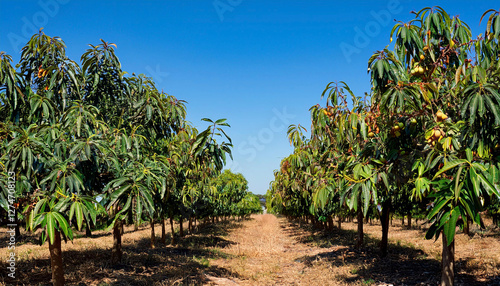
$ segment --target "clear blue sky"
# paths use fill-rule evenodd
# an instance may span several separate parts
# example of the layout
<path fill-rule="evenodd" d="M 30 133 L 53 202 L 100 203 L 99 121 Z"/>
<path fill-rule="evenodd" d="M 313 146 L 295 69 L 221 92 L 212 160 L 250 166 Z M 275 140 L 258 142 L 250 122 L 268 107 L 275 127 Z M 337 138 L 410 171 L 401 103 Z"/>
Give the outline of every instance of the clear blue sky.
<path fill-rule="evenodd" d="M 31 35 L 43 26 L 45 34 L 62 37 L 67 46 L 67 55 L 78 63 L 82 53 L 88 48 L 87 44 L 100 44 L 99 39 L 118 44 L 117 53 L 125 71 L 148 74 L 156 81 L 158 88 L 188 102 L 188 120 L 201 129 L 207 126 L 199 120 L 205 116 L 212 119 L 227 118 L 232 127 L 228 131 L 234 142 L 234 162 L 228 162 L 228 168 L 243 174 L 249 182 L 250 191 L 264 195 L 280 161 L 292 151 L 286 136 L 286 127 L 290 124 L 300 124 L 309 129 L 310 123 L 309 107 L 318 103 L 324 104 L 319 95 L 330 81 L 346 81 L 357 95 L 361 96 L 370 89 L 366 60 L 374 53 L 389 44 L 389 33 L 396 20 L 407 21 L 412 18 L 409 12 L 428 6 L 440 5 L 451 15 L 460 15 L 461 19 L 469 24 L 474 37 L 485 30 L 485 22 L 479 27 L 479 17 L 489 8 L 500 9 L 500 1 L 310 1 L 193 0 L 171 1 L 86 1 L 66 0 L 14 1 L 0 0 L 0 50 L 12 55 L 17 63 L 21 48 Z"/>

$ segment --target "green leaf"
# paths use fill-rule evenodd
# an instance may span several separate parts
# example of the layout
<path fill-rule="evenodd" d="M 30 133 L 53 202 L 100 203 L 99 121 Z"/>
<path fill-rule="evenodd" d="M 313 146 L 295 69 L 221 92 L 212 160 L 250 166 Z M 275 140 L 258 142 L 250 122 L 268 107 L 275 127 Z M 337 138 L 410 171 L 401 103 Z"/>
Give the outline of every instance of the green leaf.
<path fill-rule="evenodd" d="M 390 186 L 388 182 L 387 174 L 384 172 L 382 172 L 378 175 L 383 179 L 381 180 L 385 183 L 384 184 L 388 191 L 390 190 Z"/>
<path fill-rule="evenodd" d="M 70 228 L 68 223 L 64 217 L 59 213 L 53 212 L 55 213 L 52 213 L 54 218 L 56 219 L 58 223 L 60 228 L 65 235 L 71 240 L 73 239 L 71 228 Z"/>
<path fill-rule="evenodd" d="M 472 152 L 470 148 L 467 148 L 466 151 L 466 156 L 468 161 L 471 162 L 473 161 L 473 157 Z"/>
<path fill-rule="evenodd" d="M 467 163 L 467 160 L 463 159 L 458 159 L 450 161 L 449 161 L 444 164 L 443 168 L 438 171 L 433 178 L 433 180 L 438 176 L 444 172 L 445 172 L 462 164 Z"/>
<path fill-rule="evenodd" d="M 46 226 L 46 230 L 49 238 L 49 242 L 50 244 L 54 244 L 55 239 L 56 223 L 52 212 L 48 212 L 45 216 Z"/>
<path fill-rule="evenodd" d="M 458 200 L 461 188 L 461 184 L 459 184 L 460 180 L 460 176 L 462 172 L 463 168 L 461 165 L 458 171 L 455 176 L 455 192 L 454 190 L 455 197 L 455 201 L 457 201 Z"/>
<path fill-rule="evenodd" d="M 453 197 L 447 197 L 449 198 L 444 197 L 442 198 L 439 199 L 439 200 L 432 209 L 430 213 L 429 213 L 427 217 L 430 219 L 431 219 L 439 212 L 440 212 L 443 207 L 448 203 L 449 203 L 452 198 Z"/>
<path fill-rule="evenodd" d="M 456 231 L 456 223 L 460 214 L 459 208 L 457 205 L 452 211 L 451 209 L 450 215 L 447 222 L 444 226 L 443 233 L 444 231 L 444 235 L 446 235 L 448 247 L 454 240 L 454 238 Z"/>
<path fill-rule="evenodd" d="M 433 223 L 429 228 L 427 232 L 426 233 L 425 237 L 426 239 L 430 239 L 435 236 L 436 236 L 436 240 L 437 239 L 439 235 L 437 223 Z"/>
<path fill-rule="evenodd" d="M 489 195 L 491 195 L 493 194 L 500 198 L 500 192 L 497 187 L 494 186 L 490 181 L 485 178 L 482 174 L 478 173 L 477 176 L 482 186 L 485 188 Z"/>
<path fill-rule="evenodd" d="M 82 205 L 80 202 L 76 202 L 72 205 L 75 205 L 75 213 L 76 217 L 77 225 L 78 230 L 81 230 L 83 222 L 83 210 Z"/>

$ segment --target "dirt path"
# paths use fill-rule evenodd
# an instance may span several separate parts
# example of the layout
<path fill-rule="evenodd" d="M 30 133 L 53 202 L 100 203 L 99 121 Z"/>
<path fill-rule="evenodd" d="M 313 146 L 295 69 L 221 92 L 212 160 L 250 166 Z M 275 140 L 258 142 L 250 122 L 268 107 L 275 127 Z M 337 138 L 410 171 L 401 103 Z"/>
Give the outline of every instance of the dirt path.
<path fill-rule="evenodd" d="M 309 227 L 303 228 L 282 218 L 278 218 L 272 215 L 254 215 L 252 219 L 242 222 L 241 228 L 233 229 L 226 239 L 234 243 L 219 250 L 228 254 L 229 258 L 212 260 L 211 265 L 226 269 L 234 274 L 230 277 L 206 277 L 212 285 L 344 285 L 354 286 L 369 285 L 375 286 L 402 285 L 437 285 L 440 277 L 440 243 L 424 239 L 425 231 L 418 226 L 411 229 L 395 226 L 391 228 L 390 236 L 389 255 L 385 257 L 379 257 L 380 224 L 365 224 L 365 244 L 361 250 L 353 248 L 356 237 L 356 223 L 344 223 L 341 230 L 325 231 L 316 231 Z M 456 235 L 456 285 L 465 286 L 478 285 L 483 286 L 500 285 L 500 257 L 495 252 L 500 246 L 499 236 L 490 230 L 470 237 L 461 233 Z"/>
<path fill-rule="evenodd" d="M 319 264 L 314 267 L 308 267 L 311 263 L 309 258 L 328 252 L 339 250 L 343 247 L 320 248 L 301 243 L 296 238 L 301 235 L 290 229 L 289 225 L 272 215 L 266 214 L 252 217 L 255 219 L 243 223 L 244 227 L 233 232 L 228 239 L 236 243 L 223 250 L 227 253 L 234 255 L 234 258 L 213 260 L 212 264 L 229 269 L 233 272 L 238 273 L 241 277 L 230 279 L 209 277 L 213 284 L 218 285 L 335 285 L 346 285 L 335 277 L 340 274 L 349 275 L 347 268 L 343 272 L 342 267 L 337 267 L 335 273 L 330 266 Z"/>

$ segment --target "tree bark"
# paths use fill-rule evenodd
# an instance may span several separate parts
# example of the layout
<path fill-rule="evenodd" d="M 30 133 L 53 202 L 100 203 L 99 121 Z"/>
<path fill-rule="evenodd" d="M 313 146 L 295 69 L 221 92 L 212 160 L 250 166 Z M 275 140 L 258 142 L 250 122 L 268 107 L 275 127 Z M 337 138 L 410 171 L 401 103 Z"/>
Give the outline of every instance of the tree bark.
<path fill-rule="evenodd" d="M 155 233 L 154 222 L 154 218 L 151 218 L 150 220 L 151 230 L 150 247 L 151 248 L 155 248 Z"/>
<path fill-rule="evenodd" d="M 328 218 L 328 228 L 330 231 L 333 230 L 334 226 L 333 220 L 333 216 L 330 215 Z"/>
<path fill-rule="evenodd" d="M 192 218 L 190 215 L 188 222 L 188 233 L 191 234 L 193 233 L 192 226 Z"/>
<path fill-rule="evenodd" d="M 412 227 L 412 215 L 410 212 L 407 217 L 407 224 L 409 229 L 413 228 Z"/>
<path fill-rule="evenodd" d="M 442 264 L 441 286 L 454 286 L 454 260 L 455 244 L 454 239 L 448 247 L 447 243 L 447 239 L 443 232 L 441 233 L 442 239 Z"/>
<path fill-rule="evenodd" d="M 92 237 L 92 231 L 90 226 L 90 222 L 86 222 L 86 237 Z"/>
<path fill-rule="evenodd" d="M 390 216 L 391 204 L 389 200 L 388 200 L 383 203 L 382 208 L 381 220 L 382 230 L 382 237 L 380 246 L 381 252 L 381 256 L 384 257 L 387 255 L 388 251 L 388 238 L 389 226 Z"/>
<path fill-rule="evenodd" d="M 340 217 L 339 215 L 337 218 L 337 226 L 339 230 L 341 229 L 342 219 L 341 215 Z"/>
<path fill-rule="evenodd" d="M 464 222 L 464 234 L 469 235 L 470 235 L 470 219 L 468 215 L 466 215 L 466 218 L 463 218 Z"/>
<path fill-rule="evenodd" d="M 358 202 L 357 219 L 357 229 L 358 237 L 356 245 L 356 248 L 360 249 L 363 244 L 363 239 L 364 235 L 363 230 L 363 213 L 361 205 L 361 200 L 360 198 Z"/>
<path fill-rule="evenodd" d="M 52 278 L 52 282 L 54 286 L 63 286 L 65 283 L 64 272 L 62 260 L 61 239 L 61 235 L 59 231 L 55 230 L 55 237 L 54 242 L 55 243 L 51 244 L 49 239 L 49 247 L 51 263 Z"/>
<path fill-rule="evenodd" d="M 169 219 L 170 219 L 171 231 L 171 244 L 174 245 L 175 243 L 175 239 L 174 222 L 172 214 Z"/>
<path fill-rule="evenodd" d="M 162 244 L 166 244 L 166 231 L 165 220 L 163 217 L 161 220 L 161 228 L 162 226 L 161 235 L 161 242 Z"/>
<path fill-rule="evenodd" d="M 183 220 L 182 215 L 179 220 L 180 227 L 179 231 L 179 235 L 180 237 L 184 237 L 183 222 Z"/>
<path fill-rule="evenodd" d="M 121 233 L 122 221 L 119 219 L 117 219 L 113 228 L 113 241 L 112 256 L 111 261 L 113 265 L 120 264 L 122 259 L 122 250 L 121 237 Z"/>
<path fill-rule="evenodd" d="M 140 218 L 138 214 L 136 212 L 135 214 L 136 206 L 136 199 L 135 196 L 132 200 L 132 209 L 134 213 L 133 214 L 134 231 L 138 231 L 139 222 L 139 218 Z"/>
<path fill-rule="evenodd" d="M 405 225 L 404 215 L 402 215 L 401 222 L 402 227 L 406 226 Z"/>

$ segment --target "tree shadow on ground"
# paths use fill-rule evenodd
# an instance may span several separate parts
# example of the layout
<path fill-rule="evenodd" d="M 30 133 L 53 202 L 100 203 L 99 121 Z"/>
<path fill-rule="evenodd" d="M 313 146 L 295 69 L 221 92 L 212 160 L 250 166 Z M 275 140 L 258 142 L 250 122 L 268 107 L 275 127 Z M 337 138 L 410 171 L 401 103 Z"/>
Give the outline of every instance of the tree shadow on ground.
<path fill-rule="evenodd" d="M 330 250 L 314 255 L 299 257 L 296 262 L 303 263 L 305 267 L 312 267 L 319 263 L 325 263 L 337 267 L 349 266 L 351 275 L 339 276 L 347 283 L 365 283 L 369 282 L 386 283 L 396 285 L 437 285 L 440 279 L 440 261 L 411 244 L 406 244 L 400 242 L 388 244 L 388 254 L 385 258 L 380 256 L 380 240 L 365 234 L 363 248 L 355 249 L 357 234 L 354 230 L 335 229 L 331 230 L 320 230 L 308 225 L 299 225 L 293 222 L 285 222 L 283 226 L 286 233 L 295 238 L 299 243 L 310 244 Z M 473 286 L 500 285 L 500 278 L 494 274 L 474 275 L 482 271 L 461 260 L 456 260 L 456 285 L 469 285 Z"/>
<path fill-rule="evenodd" d="M 63 251 L 63 261 L 66 281 L 67 285 L 201 285 L 209 282 L 207 277 L 212 277 L 232 279 L 240 275 L 225 268 L 211 265 L 210 259 L 226 258 L 230 256 L 219 249 L 234 243 L 215 234 L 228 233 L 230 229 L 240 227 L 238 223 L 220 223 L 212 226 L 200 227 L 196 235 L 189 235 L 179 239 L 176 245 L 164 245 L 160 243 L 157 235 L 156 245 L 154 249 L 149 248 L 150 238 L 146 236 L 140 239 L 133 245 L 124 244 L 122 264 L 112 266 L 110 262 L 111 254 L 111 245 L 106 250 L 95 246 L 82 246 L 81 250 Z M 0 278 L 6 285 L 16 284 L 23 285 L 51 285 L 50 258 L 19 261 L 16 266 L 16 280 L 4 276 Z M 7 267 L 3 261 L 1 268 Z M 218 249 L 212 249 L 215 245 Z"/>

